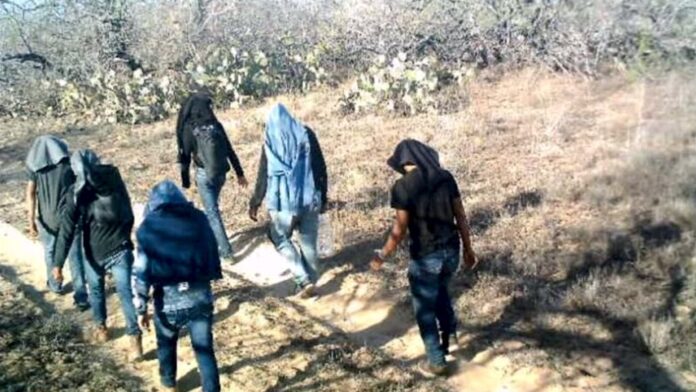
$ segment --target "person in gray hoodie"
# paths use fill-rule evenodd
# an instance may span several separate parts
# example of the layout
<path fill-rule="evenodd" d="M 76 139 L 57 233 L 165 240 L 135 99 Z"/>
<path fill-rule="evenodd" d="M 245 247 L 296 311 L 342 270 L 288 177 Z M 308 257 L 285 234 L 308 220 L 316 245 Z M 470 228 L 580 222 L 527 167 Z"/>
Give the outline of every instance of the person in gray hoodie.
<path fill-rule="evenodd" d="M 27 212 L 29 232 L 32 237 L 38 237 L 43 245 L 48 287 L 50 291 L 57 293 L 63 293 L 62 283 L 55 280 L 51 272 L 54 261 L 56 240 L 59 229 L 59 204 L 69 188 L 75 181 L 75 176 L 70 166 L 69 159 L 68 145 L 62 139 L 49 135 L 44 135 L 35 139 L 27 155 L 26 164 L 28 179 L 26 194 Z M 70 267 L 75 304 L 78 309 L 85 310 L 89 308 L 88 296 L 84 278 L 84 259 L 81 246 L 81 233 L 77 231 L 69 251 Z"/>

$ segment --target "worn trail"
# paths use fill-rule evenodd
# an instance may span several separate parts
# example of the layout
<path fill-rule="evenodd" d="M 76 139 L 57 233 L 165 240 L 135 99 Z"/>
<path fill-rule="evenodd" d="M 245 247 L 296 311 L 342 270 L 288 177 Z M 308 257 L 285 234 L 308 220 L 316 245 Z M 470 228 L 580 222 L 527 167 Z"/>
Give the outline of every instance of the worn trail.
<path fill-rule="evenodd" d="M 340 268 L 328 269 L 318 284 L 319 297 L 308 300 L 300 300 L 292 296 L 292 285 L 286 265 L 269 243 L 260 240 L 250 249 L 238 248 L 239 263 L 225 266 L 225 278 L 215 286 L 216 298 L 216 346 L 223 387 L 228 390 L 302 390 L 301 386 L 311 389 L 322 389 L 332 381 L 324 376 L 312 375 L 312 369 L 330 362 L 335 355 L 347 355 L 348 346 L 358 347 L 358 352 L 350 352 L 351 360 L 358 363 L 354 371 L 341 370 L 332 378 L 348 382 L 357 382 L 362 388 L 388 381 L 403 382 L 405 386 L 428 388 L 416 365 L 423 358 L 423 347 L 408 304 L 402 293 L 376 292 L 374 286 L 355 279 L 338 279 L 347 272 Z M 550 369 L 514 366 L 503 353 L 525 345 L 512 341 L 500 347 L 475 352 L 463 346 L 451 359 L 453 374 L 446 382 L 435 381 L 433 385 L 446 390 L 487 391 L 560 391 L 559 375 Z M 90 325 L 90 312 L 78 313 L 73 309 L 70 295 L 59 296 L 46 292 L 41 246 L 4 222 L 0 227 L 0 257 L 22 282 L 35 288 L 34 293 L 54 304 L 57 310 L 74 315 L 82 325 Z M 124 334 L 120 306 L 115 295 L 110 295 L 108 301 L 109 318 L 108 322 L 113 338 L 109 344 L 111 353 L 125 368 L 146 380 L 146 389 L 155 388 L 158 384 L 154 332 L 145 333 L 143 341 L 146 360 L 135 364 L 126 361 L 127 340 Z M 179 346 L 179 390 L 186 391 L 200 389 L 195 361 L 188 339 L 182 339 Z M 361 368 L 359 357 L 366 355 L 373 361 L 375 355 L 389 362 L 383 367 L 388 370 L 383 375 L 367 366 Z M 369 355 L 360 351 L 360 347 L 370 350 Z"/>

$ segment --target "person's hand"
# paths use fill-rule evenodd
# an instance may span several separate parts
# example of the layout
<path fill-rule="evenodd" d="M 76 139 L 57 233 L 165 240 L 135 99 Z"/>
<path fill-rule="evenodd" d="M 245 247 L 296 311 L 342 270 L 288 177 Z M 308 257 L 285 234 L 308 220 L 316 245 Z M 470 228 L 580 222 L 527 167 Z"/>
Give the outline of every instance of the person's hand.
<path fill-rule="evenodd" d="M 248 186 L 248 182 L 246 178 L 242 176 L 237 178 L 238 185 L 242 187 L 242 188 L 246 188 Z"/>
<path fill-rule="evenodd" d="M 150 317 L 148 313 L 147 312 L 138 316 L 138 322 L 141 327 L 142 328 L 147 331 L 150 331 Z"/>
<path fill-rule="evenodd" d="M 250 207 L 248 213 L 249 218 L 253 221 L 256 222 L 258 221 L 258 207 Z"/>
<path fill-rule="evenodd" d="M 52 272 L 53 277 L 58 284 L 62 284 L 63 283 L 64 277 L 63 279 L 62 269 L 58 267 L 53 267 Z"/>
<path fill-rule="evenodd" d="M 468 269 L 473 270 L 475 270 L 478 265 L 479 262 L 474 253 L 473 250 L 465 250 L 463 254 L 463 256 L 464 262 Z"/>
<path fill-rule="evenodd" d="M 37 238 L 38 236 L 38 229 L 35 221 L 31 221 L 29 224 L 28 230 L 29 236 L 33 239 Z"/>
<path fill-rule="evenodd" d="M 384 263 L 384 260 L 378 257 L 379 256 L 374 256 L 371 262 L 370 263 L 370 269 L 375 272 L 377 272 L 381 270 Z"/>

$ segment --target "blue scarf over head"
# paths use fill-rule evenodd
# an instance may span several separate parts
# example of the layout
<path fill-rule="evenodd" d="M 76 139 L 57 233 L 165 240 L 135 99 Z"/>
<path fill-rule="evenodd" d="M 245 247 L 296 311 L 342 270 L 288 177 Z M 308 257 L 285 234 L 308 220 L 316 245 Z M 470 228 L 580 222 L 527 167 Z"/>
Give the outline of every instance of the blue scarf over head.
<path fill-rule="evenodd" d="M 304 126 L 292 116 L 282 104 L 277 104 L 272 109 L 266 122 L 265 139 L 265 152 L 268 164 L 267 168 L 268 184 L 266 195 L 266 200 L 269 210 L 288 212 L 296 215 L 317 206 L 316 197 L 316 192 L 310 159 L 310 146 L 307 132 Z"/>
<path fill-rule="evenodd" d="M 148 256 L 147 277 L 151 283 L 164 285 L 184 281 L 207 281 L 221 278 L 220 261 L 216 241 L 205 214 L 189 203 L 175 184 L 168 180 L 160 183 L 153 188 L 146 206 L 144 219 L 136 234 L 140 250 Z"/>

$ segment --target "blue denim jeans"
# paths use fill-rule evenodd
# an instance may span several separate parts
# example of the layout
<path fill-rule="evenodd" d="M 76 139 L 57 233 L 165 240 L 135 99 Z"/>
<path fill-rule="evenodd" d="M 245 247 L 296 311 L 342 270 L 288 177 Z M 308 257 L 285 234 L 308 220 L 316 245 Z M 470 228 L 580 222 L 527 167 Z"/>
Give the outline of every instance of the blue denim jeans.
<path fill-rule="evenodd" d="M 449 283 L 459 265 L 459 250 L 455 248 L 436 251 L 418 260 L 414 260 L 410 262 L 408 275 L 412 297 L 413 306 L 421 337 L 424 343 L 427 356 L 431 364 L 440 366 L 445 364 L 445 356 L 449 347 L 450 336 L 456 332 L 457 323 L 448 289 Z"/>
<path fill-rule="evenodd" d="M 73 296 L 75 303 L 81 305 L 87 303 L 88 296 L 84 278 L 84 266 L 85 262 L 82 250 L 82 236 L 80 231 L 77 231 L 68 256 L 69 260 L 69 265 L 73 288 L 74 293 Z M 39 238 L 44 248 L 44 261 L 46 265 L 47 277 L 47 287 L 53 292 L 58 293 L 62 292 L 62 285 L 57 282 L 53 277 L 52 271 L 55 254 L 56 236 L 47 231 L 40 221 L 36 221 L 39 234 Z"/>
<path fill-rule="evenodd" d="M 201 197 L 205 212 L 216 239 L 221 258 L 232 256 L 233 250 L 227 236 L 219 208 L 219 198 L 221 190 L 226 180 L 224 175 L 209 180 L 205 171 L 203 168 L 196 168 L 196 184 Z"/>
<path fill-rule="evenodd" d="M 202 388 L 204 392 L 220 392 L 219 373 L 214 350 L 212 330 L 213 318 L 213 308 L 211 304 L 196 306 L 192 308 L 166 312 L 155 312 L 155 327 L 157 342 L 157 352 L 159 363 L 159 371 L 162 385 L 174 388 L 176 384 L 177 360 L 176 352 L 180 331 L 184 326 L 188 327 L 191 341 L 195 354 L 201 379 Z"/>
<path fill-rule="evenodd" d="M 110 271 L 115 281 L 117 294 L 118 294 L 126 324 L 126 333 L 129 335 L 140 335 L 141 332 L 137 322 L 137 316 L 133 300 L 133 294 L 131 282 L 131 273 L 133 262 L 133 254 L 131 250 L 123 250 L 113 255 L 103 262 L 104 267 L 100 267 L 96 263 L 90 262 L 85 263 L 85 269 L 87 281 L 89 288 L 89 298 L 95 323 L 101 326 L 105 326 L 107 315 L 105 291 L 105 275 L 107 271 Z"/>
<path fill-rule="evenodd" d="M 288 260 L 297 286 L 303 286 L 309 283 L 316 283 L 319 277 L 318 268 L 317 238 L 318 238 L 319 215 L 318 211 L 309 211 L 297 216 L 281 211 L 271 211 L 270 237 L 276 248 L 282 256 Z M 299 250 L 292 241 L 293 232 L 297 229 L 299 236 Z"/>

